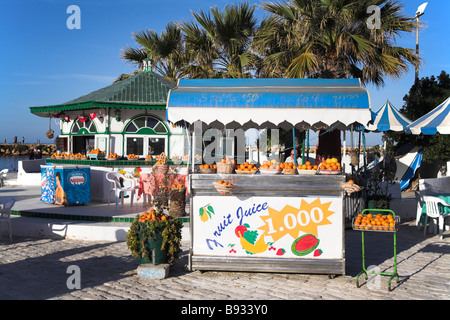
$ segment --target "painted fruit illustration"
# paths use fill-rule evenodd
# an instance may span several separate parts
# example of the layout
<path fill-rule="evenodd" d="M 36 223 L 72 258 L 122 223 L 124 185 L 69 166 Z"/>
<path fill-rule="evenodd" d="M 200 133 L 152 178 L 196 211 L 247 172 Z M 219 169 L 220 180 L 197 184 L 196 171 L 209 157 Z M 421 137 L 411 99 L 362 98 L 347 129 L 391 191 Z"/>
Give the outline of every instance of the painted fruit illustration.
<path fill-rule="evenodd" d="M 199 213 L 201 221 L 205 222 L 212 217 L 210 216 L 215 214 L 212 206 L 210 205 L 206 205 L 208 206 L 204 206 L 199 209 Z"/>
<path fill-rule="evenodd" d="M 269 244 L 266 244 L 263 236 L 258 237 L 258 232 L 255 230 L 248 230 L 249 226 L 246 224 L 236 227 L 235 231 L 236 235 L 240 238 L 240 243 L 243 248 L 247 253 L 252 254 L 261 253 L 267 250 Z"/>
<path fill-rule="evenodd" d="M 236 236 L 240 238 L 240 237 L 244 235 L 244 234 L 248 229 L 247 230 L 248 225 L 246 224 L 242 225 L 240 225 L 236 227 L 235 232 Z"/>
<path fill-rule="evenodd" d="M 297 238 L 292 244 L 291 249 L 294 255 L 300 256 L 304 256 L 312 252 L 316 249 L 319 244 L 320 241 L 315 235 L 311 234 L 306 234 Z"/>

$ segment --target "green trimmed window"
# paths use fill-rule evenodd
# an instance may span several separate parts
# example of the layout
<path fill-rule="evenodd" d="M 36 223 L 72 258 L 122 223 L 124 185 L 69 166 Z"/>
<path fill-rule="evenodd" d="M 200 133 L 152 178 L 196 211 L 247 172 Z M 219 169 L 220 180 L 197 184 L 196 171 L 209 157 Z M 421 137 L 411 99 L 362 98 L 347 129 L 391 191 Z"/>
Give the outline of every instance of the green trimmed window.
<path fill-rule="evenodd" d="M 124 131 L 126 133 L 149 134 L 166 134 L 169 132 L 163 122 L 151 116 L 141 116 L 131 120 L 126 127 Z"/>
<path fill-rule="evenodd" d="M 81 120 L 76 120 L 72 128 L 71 133 L 74 134 L 85 134 L 90 133 L 92 134 L 97 133 L 97 129 L 94 122 L 89 119 L 88 119 L 84 122 L 79 121 Z"/>

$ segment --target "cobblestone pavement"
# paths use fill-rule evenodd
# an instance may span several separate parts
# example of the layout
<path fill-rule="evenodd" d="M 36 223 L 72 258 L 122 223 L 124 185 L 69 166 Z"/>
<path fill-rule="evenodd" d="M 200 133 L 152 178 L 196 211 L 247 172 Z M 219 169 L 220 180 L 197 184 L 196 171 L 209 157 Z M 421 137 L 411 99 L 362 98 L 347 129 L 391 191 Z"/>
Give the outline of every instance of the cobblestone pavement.
<path fill-rule="evenodd" d="M 417 230 L 413 221 L 402 223 L 397 234 L 397 261 L 399 282 L 392 280 L 392 292 L 387 290 L 388 276 L 381 276 L 371 283 L 363 282 L 358 289 L 355 284 L 355 277 L 361 269 L 361 235 L 358 231 L 346 230 L 346 274 L 329 279 L 327 275 L 230 272 L 190 272 L 185 270 L 188 243 L 183 243 L 183 255 L 171 269 L 169 277 L 162 280 L 144 279 L 137 276 L 138 261 L 131 257 L 125 242 L 96 242 L 88 241 L 15 238 L 11 244 L 4 236 L 0 242 L 0 299 L 103 300 L 240 300 L 362 300 L 394 299 L 443 300 L 450 299 L 450 242 L 449 231 L 445 231 L 443 240 L 433 233 L 423 237 L 423 229 Z M 366 266 L 375 265 L 383 271 L 391 272 L 393 268 L 393 233 L 366 233 Z M 68 289 L 67 282 L 72 273 L 67 270 L 70 265 L 78 266 L 81 273 L 81 289 Z"/>

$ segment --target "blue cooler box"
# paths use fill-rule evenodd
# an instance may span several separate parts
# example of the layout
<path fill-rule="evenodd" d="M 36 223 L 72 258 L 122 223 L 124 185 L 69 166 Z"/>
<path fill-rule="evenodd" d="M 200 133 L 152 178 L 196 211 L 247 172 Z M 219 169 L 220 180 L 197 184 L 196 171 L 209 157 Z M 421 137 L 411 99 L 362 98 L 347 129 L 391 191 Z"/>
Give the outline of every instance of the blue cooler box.
<path fill-rule="evenodd" d="M 61 176 L 61 185 L 66 195 L 67 205 L 84 204 L 91 202 L 91 183 L 90 166 L 55 166 L 55 181 L 57 176 Z M 56 188 L 56 182 L 55 185 Z"/>

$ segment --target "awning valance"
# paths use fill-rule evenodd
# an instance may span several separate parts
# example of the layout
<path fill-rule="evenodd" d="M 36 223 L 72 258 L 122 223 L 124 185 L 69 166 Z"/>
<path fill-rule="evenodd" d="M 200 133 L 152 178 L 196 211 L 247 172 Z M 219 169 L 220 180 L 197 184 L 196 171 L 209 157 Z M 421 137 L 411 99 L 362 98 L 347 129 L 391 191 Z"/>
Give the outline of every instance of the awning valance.
<path fill-rule="evenodd" d="M 175 123 L 183 121 L 191 124 L 198 121 L 203 123 L 206 127 L 249 128 L 272 128 L 279 127 L 287 129 L 294 126 L 299 129 L 311 129 L 315 130 L 333 128 L 345 129 L 356 123 L 365 126 L 371 119 L 369 94 L 361 85 L 359 79 L 343 79 L 339 80 L 329 79 L 181 79 L 176 88 L 170 90 L 166 112 L 167 120 Z"/>

